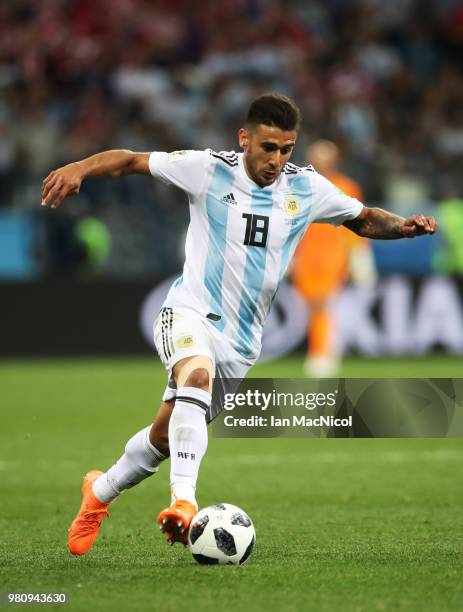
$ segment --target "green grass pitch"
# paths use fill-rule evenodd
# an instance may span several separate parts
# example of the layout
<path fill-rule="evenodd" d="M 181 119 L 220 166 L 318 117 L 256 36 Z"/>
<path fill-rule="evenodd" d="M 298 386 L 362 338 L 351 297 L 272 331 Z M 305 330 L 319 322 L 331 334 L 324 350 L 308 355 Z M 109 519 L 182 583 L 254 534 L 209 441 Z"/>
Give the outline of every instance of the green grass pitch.
<path fill-rule="evenodd" d="M 0 592 L 67 592 L 70 596 L 69 610 L 153 610 L 163 612 L 194 610 L 225 612 L 268 610 L 294 611 L 463 610 L 462 559 L 462 487 L 463 439 L 372 440 L 318 439 L 211 439 L 201 471 L 197 498 L 202 506 L 225 500 L 244 508 L 255 522 L 258 542 L 249 563 L 241 567 L 197 566 L 186 548 L 167 545 L 154 522 L 158 511 L 168 503 L 168 465 L 162 466 L 160 472 L 117 500 L 91 553 L 76 559 L 66 552 L 66 531 L 79 505 L 81 476 L 91 468 L 107 469 L 120 454 L 128 437 L 149 423 L 157 407 L 166 377 L 155 359 L 0 362 L 1 445 L 0 450 Z M 397 376 L 461 376 L 461 360 L 438 357 L 421 360 L 347 360 L 342 375 L 364 377 Z M 295 377 L 301 375 L 302 355 L 256 367 L 251 374 L 261 377 Z"/>

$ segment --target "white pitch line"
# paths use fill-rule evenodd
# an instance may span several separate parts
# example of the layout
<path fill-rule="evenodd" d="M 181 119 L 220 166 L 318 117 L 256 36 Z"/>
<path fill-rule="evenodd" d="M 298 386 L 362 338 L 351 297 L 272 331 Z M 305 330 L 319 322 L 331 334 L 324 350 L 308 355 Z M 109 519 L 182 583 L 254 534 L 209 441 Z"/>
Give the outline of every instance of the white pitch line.
<path fill-rule="evenodd" d="M 326 452 L 319 452 L 304 454 L 236 454 L 231 461 L 229 457 L 208 455 L 210 462 L 214 464 L 261 465 L 296 464 L 319 463 L 336 463 L 365 461 L 379 463 L 395 463 L 425 461 L 432 462 L 463 461 L 463 451 L 451 450 L 446 450 L 406 452 L 397 451 L 377 452 L 373 450 L 368 453 Z M 42 459 L 36 462 L 34 469 L 46 471 L 50 469 L 64 471 L 75 469 L 78 465 L 78 461 L 63 461 L 56 463 Z M 24 468 L 25 462 L 6 460 L 0 460 L 0 471 L 14 471 Z"/>
<path fill-rule="evenodd" d="M 366 460 L 370 462 L 387 463 L 394 463 L 424 461 L 436 462 L 453 461 L 463 461 L 463 451 L 447 451 L 443 450 L 433 451 L 401 452 L 400 451 L 380 452 L 373 451 L 368 453 L 324 452 L 304 455 L 302 454 L 255 454 L 235 455 L 231 463 L 242 465 L 273 465 L 284 464 L 331 463 L 356 462 Z M 215 463 L 230 463 L 230 457 L 215 457 L 210 459 Z"/>

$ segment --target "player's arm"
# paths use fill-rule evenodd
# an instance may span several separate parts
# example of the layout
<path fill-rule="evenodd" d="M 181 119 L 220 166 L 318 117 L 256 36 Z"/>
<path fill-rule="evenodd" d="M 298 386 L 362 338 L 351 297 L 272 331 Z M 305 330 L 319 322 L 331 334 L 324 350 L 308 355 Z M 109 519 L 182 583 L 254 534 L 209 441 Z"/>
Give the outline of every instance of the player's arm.
<path fill-rule="evenodd" d="M 79 193 L 82 181 L 87 177 L 108 176 L 121 176 L 133 174 L 150 174 L 149 165 L 150 153 L 139 153 L 126 150 L 111 150 L 94 155 L 83 160 L 66 165 L 51 172 L 43 181 L 42 200 L 42 206 L 51 205 L 51 209 L 59 206 L 65 197 Z"/>
<path fill-rule="evenodd" d="M 415 215 L 405 218 L 378 208 L 371 208 L 364 206 L 359 215 L 354 219 L 346 221 L 342 224 L 355 233 L 363 237 L 374 239 L 388 239 L 411 238 L 427 234 L 433 234 L 437 229 L 437 224 L 434 216 Z"/>

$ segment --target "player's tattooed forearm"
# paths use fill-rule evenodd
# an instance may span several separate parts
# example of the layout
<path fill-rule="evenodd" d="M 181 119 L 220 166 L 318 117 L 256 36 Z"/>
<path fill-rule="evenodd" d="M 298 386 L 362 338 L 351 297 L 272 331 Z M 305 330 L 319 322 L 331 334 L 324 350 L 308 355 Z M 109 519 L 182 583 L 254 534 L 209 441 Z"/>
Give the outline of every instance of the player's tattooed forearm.
<path fill-rule="evenodd" d="M 365 236 L 369 238 L 378 239 L 390 239 L 401 238 L 403 234 L 401 229 L 403 225 L 404 219 L 396 215 L 387 212 L 378 208 L 373 208 L 368 212 L 370 213 L 367 217 L 366 231 Z"/>
<path fill-rule="evenodd" d="M 401 217 L 378 208 L 367 208 L 365 212 L 364 216 L 345 223 L 347 227 L 359 235 L 363 237 L 374 239 L 397 239 L 403 237 L 402 227 L 405 220 Z"/>

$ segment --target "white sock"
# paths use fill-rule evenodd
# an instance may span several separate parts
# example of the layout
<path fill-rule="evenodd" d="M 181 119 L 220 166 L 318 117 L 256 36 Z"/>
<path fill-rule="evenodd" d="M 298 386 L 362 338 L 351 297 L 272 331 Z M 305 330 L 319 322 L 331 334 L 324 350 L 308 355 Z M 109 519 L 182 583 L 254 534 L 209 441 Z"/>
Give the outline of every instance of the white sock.
<path fill-rule="evenodd" d="M 211 394 L 195 387 L 182 387 L 177 390 L 177 397 L 169 424 L 169 442 L 171 461 L 171 470 L 170 475 L 172 498 L 172 502 L 178 499 L 185 499 L 197 506 L 195 495 L 196 485 L 200 463 L 206 451 L 208 442 L 207 433 L 206 414 L 211 402 Z"/>
<path fill-rule="evenodd" d="M 151 443 L 149 439 L 151 425 L 137 433 L 127 442 L 124 453 L 120 458 L 108 471 L 97 478 L 93 484 L 93 492 L 97 498 L 104 503 L 108 503 L 114 500 L 121 493 L 125 490 L 132 487 L 153 474 L 158 471 L 158 466 L 166 458 Z"/>

